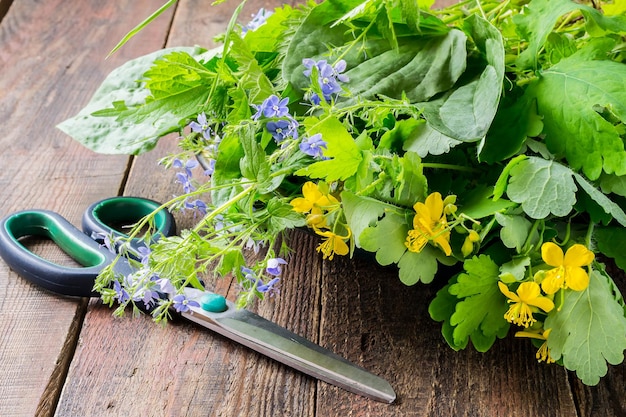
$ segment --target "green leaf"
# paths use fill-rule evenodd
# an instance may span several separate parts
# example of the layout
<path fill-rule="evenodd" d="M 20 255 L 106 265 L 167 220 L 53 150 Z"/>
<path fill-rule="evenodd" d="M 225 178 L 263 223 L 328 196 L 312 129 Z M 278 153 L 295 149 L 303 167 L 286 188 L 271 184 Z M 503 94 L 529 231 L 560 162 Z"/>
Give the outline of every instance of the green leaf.
<path fill-rule="evenodd" d="M 440 155 L 448 153 L 450 149 L 464 142 L 445 135 L 437 130 L 433 129 L 431 125 L 422 120 L 409 119 L 401 122 L 411 122 L 413 128 L 406 134 L 402 148 L 406 151 L 414 152 L 423 158 L 429 155 Z"/>
<path fill-rule="evenodd" d="M 361 247 L 366 250 L 372 252 L 376 252 L 376 259 L 379 264 L 384 265 L 388 265 L 399 262 L 402 256 L 407 249 L 405 242 L 409 229 L 404 217 L 393 213 L 387 213 L 376 225 L 365 228 L 361 233 L 360 238 Z"/>
<path fill-rule="evenodd" d="M 360 236 L 363 230 L 371 226 L 375 225 L 378 220 L 390 206 L 376 199 L 356 195 L 345 189 L 341 194 L 341 204 L 349 227 L 350 227 L 356 246 L 360 248 Z"/>
<path fill-rule="evenodd" d="M 605 194 L 598 190 L 583 177 L 581 175 L 574 173 L 573 176 L 584 191 L 603 209 L 605 213 L 610 214 L 617 222 L 626 227 L 626 215 L 619 205 L 610 200 Z"/>
<path fill-rule="evenodd" d="M 437 250 L 430 245 L 426 245 L 421 252 L 417 253 L 409 251 L 408 250 L 403 254 L 398 263 L 399 271 L 399 277 L 402 283 L 409 286 L 420 282 L 427 284 L 432 282 L 438 269 L 437 256 Z"/>
<path fill-rule="evenodd" d="M 453 332 L 454 344 L 459 345 L 466 344 L 469 337 L 477 350 L 482 351 L 488 350 L 498 337 L 502 337 L 508 330 L 509 324 L 504 318 L 507 308 L 506 298 L 500 291 L 497 284 L 499 280 L 499 269 L 489 256 L 482 255 L 465 261 L 464 266 L 465 273 L 458 274 L 456 283 L 450 286 L 449 293 L 462 300 L 457 303 L 454 314 L 450 318 L 450 324 L 455 327 Z"/>
<path fill-rule="evenodd" d="M 274 93 L 274 88 L 271 82 L 261 68 L 253 53 L 249 50 L 246 42 L 240 38 L 238 34 L 234 33 L 231 36 L 232 45 L 229 51 L 229 56 L 235 59 L 238 65 L 237 73 L 239 77 L 238 82 L 238 86 L 248 92 L 250 102 L 255 103 L 260 103 L 265 99 Z"/>
<path fill-rule="evenodd" d="M 511 283 L 516 281 L 520 281 L 524 279 L 527 268 L 530 266 L 531 260 L 527 255 L 522 257 L 515 257 L 510 261 L 500 266 L 500 272 L 499 279 L 506 283 Z"/>
<path fill-rule="evenodd" d="M 294 211 L 292 206 L 288 203 L 278 198 L 271 198 L 267 204 L 267 211 L 269 215 L 268 224 L 268 230 L 272 233 L 277 233 L 285 229 L 289 229 L 305 226 L 305 220 L 302 215 Z"/>
<path fill-rule="evenodd" d="M 525 7 L 523 12 L 514 16 L 513 20 L 521 37 L 529 41 L 528 47 L 520 54 L 515 64 L 522 69 L 527 68 L 536 68 L 538 54 L 552 31 L 558 19 L 564 14 L 573 10 L 580 8 L 581 6 L 569 0 L 533 0 Z"/>
<path fill-rule="evenodd" d="M 615 260 L 616 265 L 624 271 L 626 271 L 626 229 L 619 227 L 596 227 L 593 234 L 593 238 L 596 243 L 598 250 L 605 255 Z"/>
<path fill-rule="evenodd" d="M 495 200 L 491 198 L 493 191 L 490 187 L 484 186 L 475 186 L 471 191 L 471 192 L 463 196 L 463 200 L 457 202 L 460 212 L 473 219 L 481 219 L 506 210 L 517 205 L 515 203 L 505 199 L 501 199 Z"/>
<path fill-rule="evenodd" d="M 542 219 L 551 214 L 562 217 L 570 213 L 576 200 L 575 194 L 577 189 L 572 176 L 572 171 L 561 164 L 535 157 L 529 157 L 518 162 L 512 167 L 510 180 L 507 189 L 507 194 L 512 201 L 520 204 L 527 215 L 534 219 Z"/>
<path fill-rule="evenodd" d="M 614 124 L 606 120 L 596 110 L 597 105 L 608 107 L 622 122 L 626 122 L 626 64 L 604 60 L 588 60 L 579 52 L 563 60 L 549 70 L 542 72 L 537 81 L 528 88 L 527 94 L 537 100 L 538 113 L 543 116 L 545 140 L 549 150 L 557 156 L 564 155 L 573 171 L 581 169 L 589 179 L 596 180 L 603 171 L 609 174 L 626 175 L 626 153 L 623 140 Z"/>
<path fill-rule="evenodd" d="M 240 169 L 242 176 L 250 180 L 258 183 L 262 183 L 268 179 L 270 171 L 270 166 L 266 159 L 266 154 L 256 139 L 254 130 L 249 126 L 239 130 L 239 136 L 244 153 L 244 157 L 240 161 Z"/>
<path fill-rule="evenodd" d="M 320 133 L 327 146 L 323 154 L 331 159 L 315 162 L 308 166 L 295 172 L 295 175 L 306 176 L 313 178 L 322 178 L 329 182 L 340 180 L 345 180 L 355 174 L 363 158 L 361 152 L 350 134 L 342 123 L 334 117 L 328 117 L 322 120 L 311 117 L 305 121 L 307 135 L 310 136 Z"/>
<path fill-rule="evenodd" d="M 181 120 L 196 115 L 205 101 L 208 93 L 202 78 L 195 85 L 189 80 L 192 75 L 177 77 L 185 71 L 184 65 L 168 60 L 174 57 L 189 56 L 198 56 L 203 51 L 193 48 L 172 48 L 158 51 L 130 61 L 110 73 L 89 102 L 77 115 L 61 123 L 57 127 L 88 148 L 100 153 L 113 154 L 138 154 L 152 149 L 161 136 L 179 129 Z M 177 78 L 170 81 L 178 86 L 186 85 L 187 87 L 168 97 L 154 85 L 155 91 L 161 99 L 157 100 L 149 98 L 150 90 L 136 80 L 143 79 L 144 74 L 156 65 L 161 68 L 171 62 L 172 72 Z M 92 114 L 105 109 L 111 109 L 107 117 L 97 117 Z"/>
<path fill-rule="evenodd" d="M 406 152 L 403 157 L 399 158 L 398 162 L 400 169 L 396 179 L 399 183 L 394 187 L 395 191 L 392 202 L 402 206 L 412 206 L 419 201 L 423 201 L 426 197 L 428 189 L 427 184 L 427 179 L 423 173 L 423 169 L 421 159 L 416 153 L 410 152 Z"/>
<path fill-rule="evenodd" d="M 484 62 L 476 63 L 483 66 L 482 71 L 474 77 L 464 83 L 454 88 L 451 92 L 440 99 L 429 102 L 424 109 L 424 116 L 432 127 L 449 137 L 463 141 L 475 141 L 483 138 L 487 132 L 497 111 L 501 93 L 504 75 L 504 48 L 501 34 L 492 24 L 477 15 L 471 15 L 465 21 L 465 29 L 471 37 L 482 56 Z"/>
<path fill-rule="evenodd" d="M 520 253 L 524 244 L 527 240 L 532 226 L 531 222 L 521 215 L 507 215 L 499 213 L 496 213 L 495 217 L 497 222 L 502 226 L 500 233 L 500 237 L 504 245 L 509 248 L 514 249 L 519 253 Z"/>
<path fill-rule="evenodd" d="M 436 296 L 430 304 L 428 310 L 432 319 L 439 322 L 443 322 L 442 329 L 442 334 L 451 348 L 457 351 L 466 348 L 470 338 L 466 338 L 457 342 L 453 336 L 454 328 L 450 323 L 450 318 L 454 313 L 459 299 L 455 296 L 449 293 L 450 286 L 456 283 L 456 276 L 454 276 L 447 285 L 437 292 Z"/>
<path fill-rule="evenodd" d="M 591 274 L 588 288 L 582 292 L 566 291 L 561 310 L 554 309 L 548 316 L 544 325 L 546 329 L 552 329 L 547 341 L 551 356 L 556 360 L 562 358 L 564 366 L 568 369 L 576 372 L 577 376 L 587 385 L 596 385 L 601 377 L 607 373 L 607 362 L 611 364 L 620 364 L 624 358 L 623 352 L 626 347 L 626 320 L 623 307 L 619 302 L 621 296 L 610 282 L 611 278 L 594 269 Z"/>

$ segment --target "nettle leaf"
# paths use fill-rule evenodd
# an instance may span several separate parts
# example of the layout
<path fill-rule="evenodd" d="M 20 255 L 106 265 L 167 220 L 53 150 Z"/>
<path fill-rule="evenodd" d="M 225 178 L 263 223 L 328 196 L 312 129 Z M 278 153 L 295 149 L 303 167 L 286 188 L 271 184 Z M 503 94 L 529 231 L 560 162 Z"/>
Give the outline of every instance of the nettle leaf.
<path fill-rule="evenodd" d="M 384 203 L 379 200 L 367 197 L 359 196 L 352 193 L 350 191 L 344 190 L 341 194 L 341 203 L 348 225 L 351 229 L 356 246 L 361 248 L 360 241 L 360 236 L 362 231 L 371 226 L 374 226 L 378 219 L 382 217 L 386 210 L 390 208 L 389 204 Z"/>
<path fill-rule="evenodd" d="M 596 385 L 607 372 L 607 363 L 618 364 L 623 361 L 626 347 L 626 320 L 620 294 L 615 292 L 616 288 L 609 277 L 594 269 L 591 274 L 588 288 L 582 292 L 566 291 L 561 310 L 555 309 L 547 316 L 544 326 L 552 330 L 547 341 L 551 356 L 556 360 L 562 358 L 564 367 L 575 372 L 585 385 Z"/>
<path fill-rule="evenodd" d="M 450 324 L 454 326 L 453 337 L 455 345 L 465 345 L 470 338 L 476 350 L 483 352 L 489 349 L 495 341 L 496 337 L 501 338 L 505 336 L 509 328 L 509 323 L 503 318 L 508 308 L 506 298 L 500 291 L 497 284 L 500 272 L 497 264 L 493 262 L 489 256 L 482 255 L 465 261 L 464 266 L 465 273 L 458 274 L 457 282 L 449 287 L 449 292 L 460 300 L 456 305 L 455 311 L 450 318 Z"/>
<path fill-rule="evenodd" d="M 377 222 L 375 226 L 371 226 L 364 229 L 360 235 L 360 243 L 362 248 L 370 252 L 376 252 L 376 259 L 378 263 L 384 266 L 399 262 L 402 256 L 407 249 L 404 243 L 409 230 L 409 227 L 404 217 L 393 213 L 387 213 L 382 219 Z"/>
<path fill-rule="evenodd" d="M 344 125 L 336 117 L 328 117 L 322 120 L 311 117 L 305 121 L 306 131 L 307 136 L 312 136 L 321 132 L 322 138 L 326 143 L 328 148 L 322 154 L 330 159 L 315 162 L 308 166 L 295 172 L 295 175 L 306 176 L 323 179 L 328 182 L 340 180 L 345 180 L 356 173 L 363 158 L 361 151 Z"/>
<path fill-rule="evenodd" d="M 565 216 L 571 211 L 576 199 L 575 193 L 577 189 L 572 176 L 573 172 L 566 167 L 556 162 L 534 157 L 529 157 L 516 163 L 510 170 L 510 178 L 506 193 L 511 200 L 520 204 L 527 215 L 535 219 L 542 219 L 551 214 L 561 217 Z"/>
<path fill-rule="evenodd" d="M 89 103 L 75 116 L 61 123 L 57 127 L 88 148 L 100 153 L 111 154 L 138 154 L 152 149 L 160 137 L 178 129 L 181 119 L 197 114 L 201 104 L 206 100 L 207 89 L 200 79 L 194 89 L 191 74 L 171 81 L 173 85 L 183 83 L 188 87 L 184 94 L 178 94 L 162 100 L 152 100 L 146 104 L 150 91 L 145 85 L 138 81 L 144 78 L 144 74 L 152 68 L 156 63 L 175 52 L 184 53 L 192 57 L 200 56 L 204 51 L 198 48 L 181 48 L 165 49 L 131 60 L 111 72 L 94 94 Z M 97 117 L 92 114 L 108 109 L 113 111 L 106 117 Z M 160 90 L 165 88 L 165 84 L 161 84 Z M 170 109 L 177 109 L 175 115 Z"/>
<path fill-rule="evenodd" d="M 589 179 L 596 180 L 603 171 L 609 174 L 626 175 L 626 154 L 623 141 L 616 126 L 604 118 L 596 110 L 598 105 L 609 108 L 622 122 L 626 122 L 626 65 L 608 60 L 587 60 L 581 52 L 563 60 L 550 69 L 542 72 L 536 82 L 529 87 L 526 94 L 536 99 L 538 112 L 543 117 L 545 138 L 548 148 L 554 155 L 564 155 L 572 169 L 576 171 L 581 169 Z"/>
<path fill-rule="evenodd" d="M 249 101 L 253 103 L 259 103 L 274 93 L 274 89 L 272 83 L 265 74 L 252 52 L 248 48 L 247 43 L 242 40 L 235 32 L 231 36 L 232 45 L 229 51 L 230 56 L 236 60 L 238 65 L 239 83 L 240 87 L 248 91 Z"/>

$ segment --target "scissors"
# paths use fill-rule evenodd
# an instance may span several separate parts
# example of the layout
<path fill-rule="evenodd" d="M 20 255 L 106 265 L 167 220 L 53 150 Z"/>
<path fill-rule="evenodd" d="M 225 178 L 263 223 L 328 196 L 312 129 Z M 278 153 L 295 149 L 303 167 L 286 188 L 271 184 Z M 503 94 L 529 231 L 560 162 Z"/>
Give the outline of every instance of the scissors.
<path fill-rule="evenodd" d="M 136 197 L 114 197 L 96 202 L 88 207 L 83 216 L 82 232 L 59 214 L 48 210 L 27 210 L 14 213 L 0 220 L 0 257 L 19 275 L 52 292 L 66 296 L 93 297 L 100 296 L 93 289 L 96 278 L 102 269 L 115 262 L 113 266 L 115 272 L 126 276 L 135 270 L 124 256 L 120 257 L 106 248 L 97 240 L 98 236 L 129 237 L 118 229 L 120 224 L 136 224 L 144 217 L 158 210 L 155 217 L 155 237 L 175 235 L 175 222 L 172 215 L 155 201 Z M 196 300 L 200 307 L 191 306 L 188 312 L 176 313 L 189 320 L 306 374 L 349 391 L 381 402 L 392 403 L 397 396 L 388 382 L 326 349 L 268 320 L 245 309 L 239 309 L 221 295 L 188 287 L 181 289 L 187 299 Z M 67 267 L 53 263 L 29 251 L 19 240 L 29 236 L 39 236 L 49 238 L 83 267 L 79 268 Z M 136 251 L 144 242 L 135 237 L 126 244 Z M 145 311 L 149 312 L 151 307 L 145 305 Z M 119 245 L 113 249 L 120 251 Z"/>

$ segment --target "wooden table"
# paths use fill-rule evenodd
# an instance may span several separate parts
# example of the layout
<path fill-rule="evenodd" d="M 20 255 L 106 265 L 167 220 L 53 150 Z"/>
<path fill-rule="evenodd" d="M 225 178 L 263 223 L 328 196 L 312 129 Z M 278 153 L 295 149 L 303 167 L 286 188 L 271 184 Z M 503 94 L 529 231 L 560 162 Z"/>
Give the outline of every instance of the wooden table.
<path fill-rule="evenodd" d="M 385 269 L 366 259 L 338 259 L 324 263 L 316 250 L 316 238 L 296 231 L 291 235 L 294 252 L 278 297 L 258 306 L 258 313 L 352 360 L 391 382 L 399 397 L 393 406 L 369 400 L 307 377 L 194 325 L 177 323 L 161 328 L 146 317 L 117 319 L 97 300 L 61 298 L 32 286 L 0 262 L 0 416 L 326 416 L 626 416 L 626 366 L 613 367 L 597 387 L 586 387 L 561 367 L 536 363 L 531 343 L 510 338 L 498 342 L 490 352 L 483 355 L 470 349 L 457 353 L 448 348 L 440 333 L 440 326 L 428 317 L 427 307 L 436 289 L 419 285 L 407 288 L 399 282 L 395 269 Z M 25 208 L 45 208 L 57 211 L 77 224 L 83 211 L 93 200 L 116 195 L 135 195 L 164 201 L 179 191 L 173 174 L 157 166 L 157 159 L 175 150 L 175 138 L 163 140 L 154 152 L 135 158 L 99 155 L 80 146 L 53 126 L 80 110 L 109 71 L 129 59 L 166 46 L 194 45 L 212 46 L 211 36 L 224 30 L 235 2 L 211 8 L 208 1 L 182 0 L 113 57 L 103 59 L 117 41 L 133 26 L 164 2 L 160 0 L 46 0 L 0 0 L 0 118 L 3 134 L 0 138 L 0 217 Z M 32 248 L 50 259 L 65 261 L 64 255 L 41 242 Z M 254 0 L 245 8 L 244 17 L 271 3 Z M 230 282 L 219 282 L 216 290 L 233 297 Z M 190 224 L 190 218 L 177 219 L 183 227 Z"/>

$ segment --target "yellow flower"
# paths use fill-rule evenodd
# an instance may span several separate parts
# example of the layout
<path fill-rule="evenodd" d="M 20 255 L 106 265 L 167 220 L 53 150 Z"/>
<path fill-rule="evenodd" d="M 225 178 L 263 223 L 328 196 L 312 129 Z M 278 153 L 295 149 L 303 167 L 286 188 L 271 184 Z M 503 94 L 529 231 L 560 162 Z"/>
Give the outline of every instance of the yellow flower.
<path fill-rule="evenodd" d="M 589 277 L 586 271 L 581 267 L 590 265 L 594 258 L 594 254 L 583 245 L 577 244 L 570 247 L 564 255 L 562 249 L 552 242 L 547 242 L 542 245 L 541 249 L 542 257 L 545 263 L 555 268 L 546 271 L 545 277 L 541 283 L 541 287 L 546 294 L 553 294 L 562 288 L 569 288 L 576 291 L 581 291 L 587 288 L 589 281 Z"/>
<path fill-rule="evenodd" d="M 547 363 L 553 363 L 556 361 L 550 356 L 550 351 L 547 345 L 547 340 L 552 329 L 546 329 L 548 330 L 528 331 L 524 331 L 516 332 L 515 335 L 517 337 L 525 337 L 537 339 L 545 341 L 539 348 L 536 354 L 536 357 L 539 362 L 544 361 Z"/>
<path fill-rule="evenodd" d="M 541 290 L 538 284 L 534 282 L 522 282 L 515 293 L 509 290 L 506 284 L 500 281 L 498 284 L 500 291 L 509 299 L 508 302 L 513 304 L 505 314 L 504 318 L 508 321 L 523 327 L 527 327 L 536 321 L 532 314 L 539 308 L 547 313 L 554 308 L 554 303 L 550 298 L 541 295 Z"/>
<path fill-rule="evenodd" d="M 451 248 L 449 243 L 450 235 L 448 228 L 446 216 L 444 212 L 444 204 L 440 193 L 434 192 L 427 197 L 424 203 L 419 202 L 414 205 L 414 209 L 416 213 L 413 220 L 413 229 L 409 231 L 405 244 L 410 251 L 415 252 L 420 252 L 429 241 L 435 242 L 444 252 L 448 257 L 451 253 Z"/>
<path fill-rule="evenodd" d="M 315 229 L 316 233 L 321 236 L 328 238 L 318 246 L 316 250 L 323 253 L 323 259 L 327 259 L 332 260 L 335 254 L 341 255 L 345 255 L 349 253 L 349 248 L 345 241 L 350 238 L 351 234 L 350 229 L 347 236 L 340 236 L 329 230 L 322 231 L 324 230 Z"/>
<path fill-rule="evenodd" d="M 290 202 L 294 211 L 301 213 L 309 213 L 307 212 L 315 213 L 319 212 L 321 215 L 322 209 L 338 204 L 338 200 L 331 195 L 324 195 L 319 189 L 318 185 L 310 181 L 303 184 L 302 191 L 303 197 L 297 197 Z"/>

